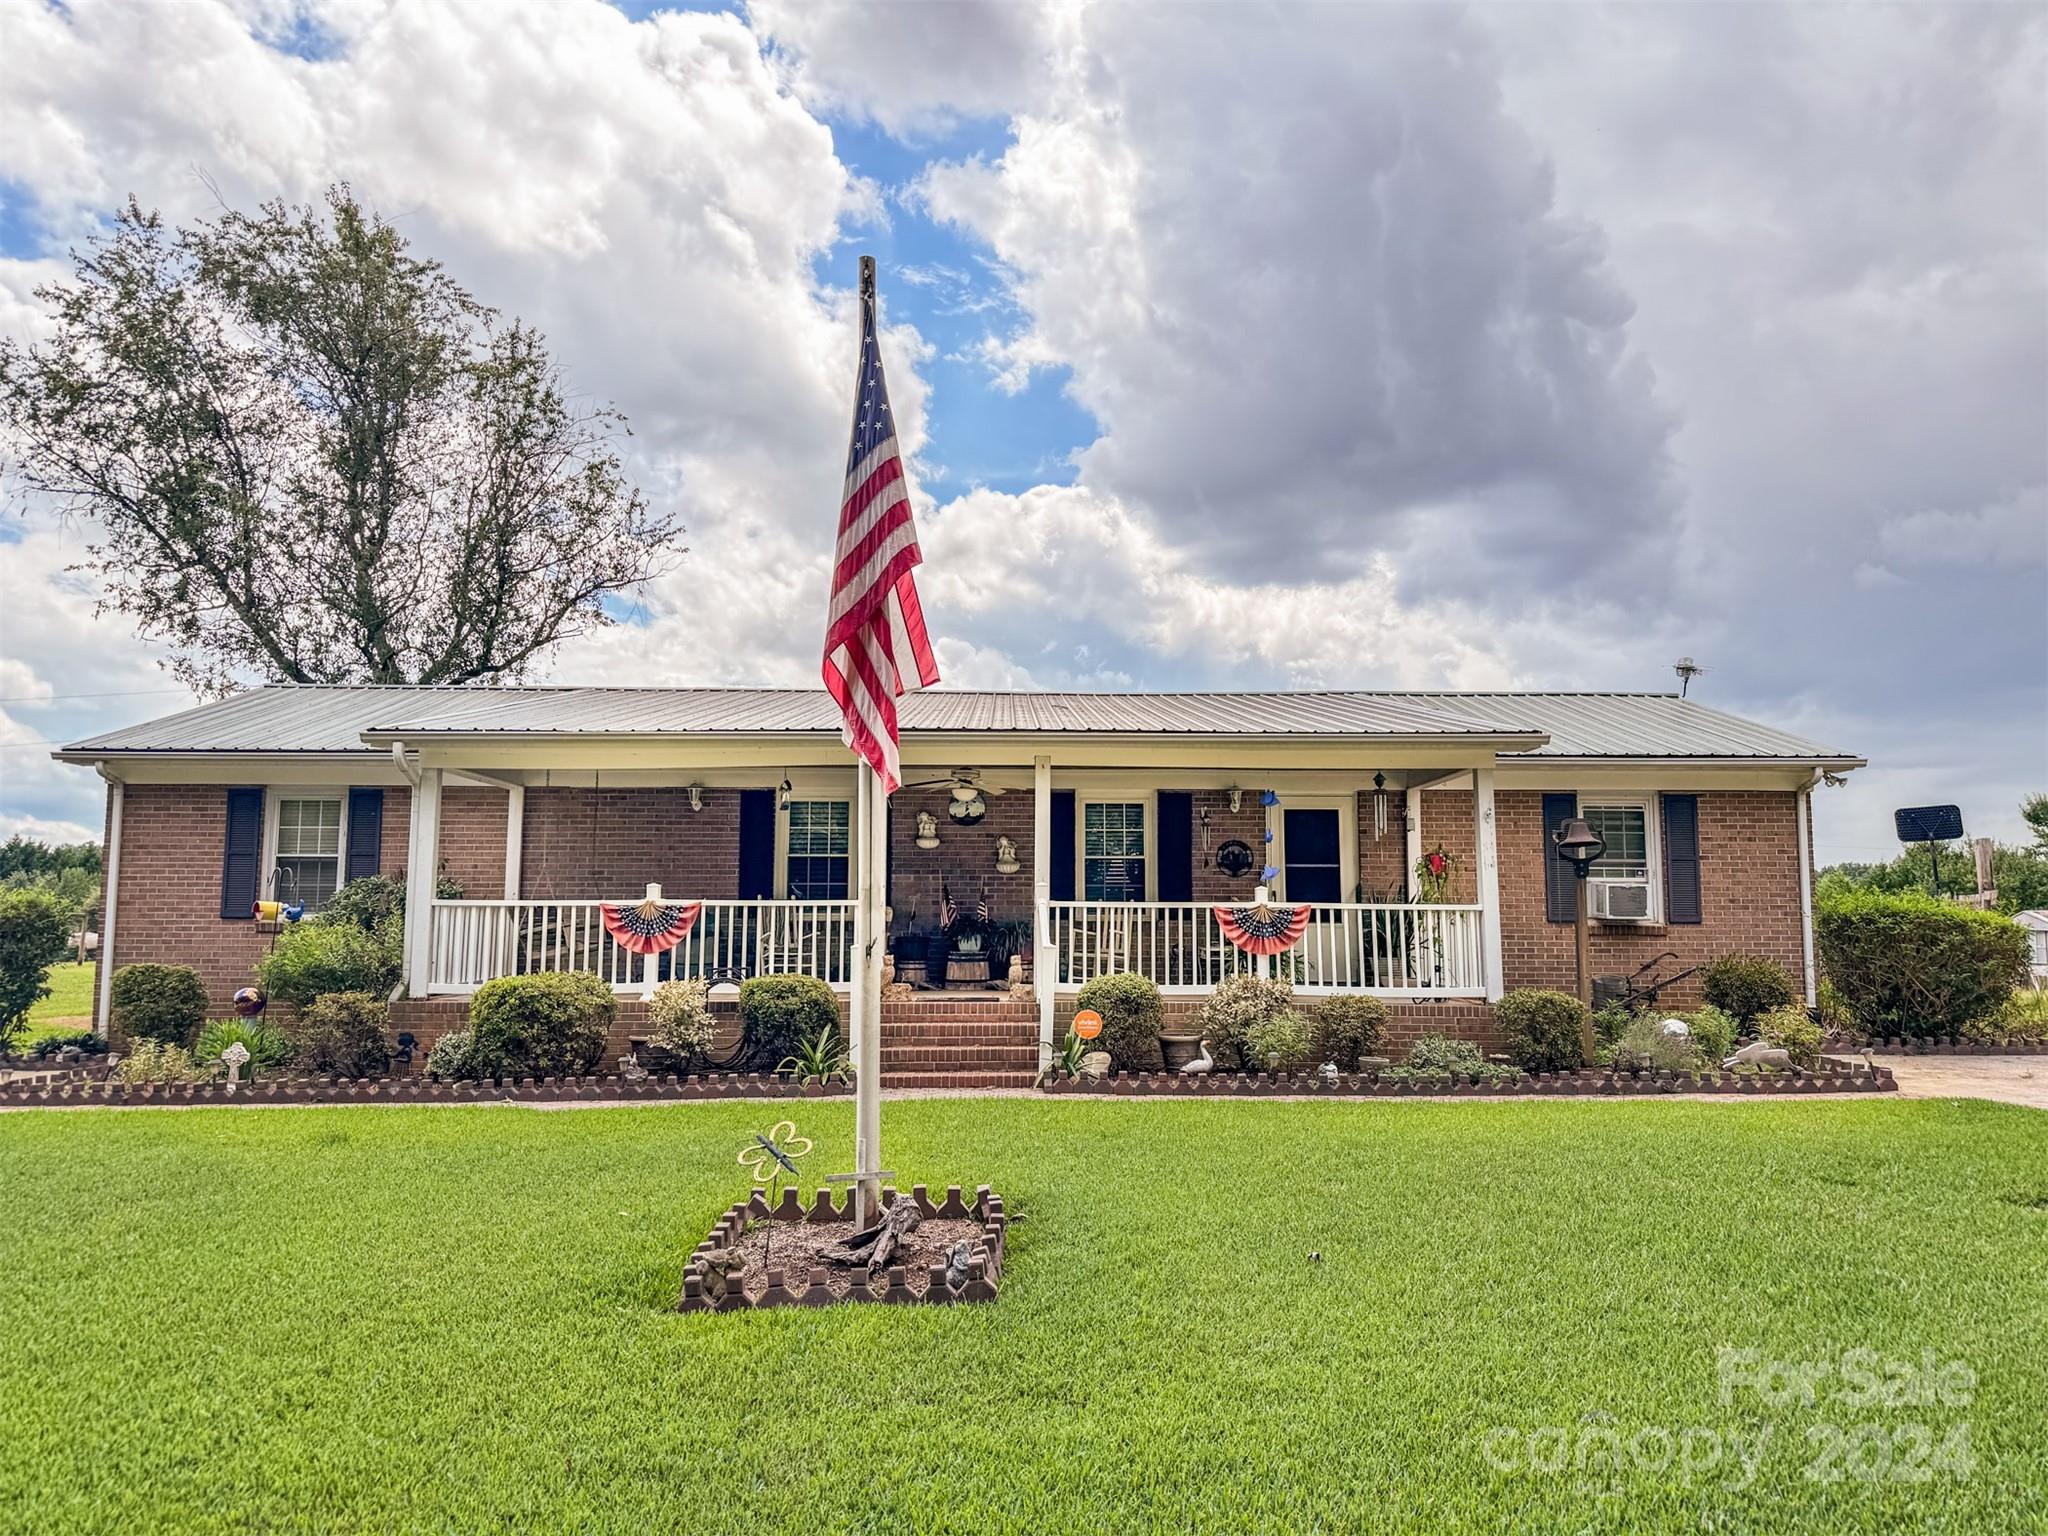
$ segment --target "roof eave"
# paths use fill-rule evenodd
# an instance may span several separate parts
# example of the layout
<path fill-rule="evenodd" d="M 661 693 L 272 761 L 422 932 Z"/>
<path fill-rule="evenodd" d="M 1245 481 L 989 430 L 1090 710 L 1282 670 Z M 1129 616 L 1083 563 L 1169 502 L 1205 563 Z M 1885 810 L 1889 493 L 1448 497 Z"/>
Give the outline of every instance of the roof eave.
<path fill-rule="evenodd" d="M 1859 757 L 1835 755 L 1777 756 L 1717 754 L 1712 755 L 1586 754 L 1544 754 L 1518 759 L 1545 765 L 1578 766 L 1622 765 L 1685 768 L 1766 768 L 1773 767 L 1818 769 L 1833 773 L 1845 773 L 1868 765 L 1868 761 Z"/>
<path fill-rule="evenodd" d="M 1169 742 L 1194 740 L 1251 743 L 1271 741 L 1481 747 L 1492 745 L 1497 751 L 1524 753 L 1548 744 L 1549 735 L 1538 732 L 1478 732 L 1464 733 L 1285 731 L 1233 732 L 1206 730 L 1167 731 L 1058 729 L 904 729 L 900 734 L 903 740 L 927 741 L 960 739 L 1011 740 L 1084 739 L 1094 741 Z M 493 742 L 588 743 L 596 741 L 655 742 L 813 741 L 837 738 L 837 730 L 829 727 L 789 730 L 675 731 L 449 730 L 374 727 L 361 733 L 367 748 L 386 749 L 394 743 L 442 745 Z"/>

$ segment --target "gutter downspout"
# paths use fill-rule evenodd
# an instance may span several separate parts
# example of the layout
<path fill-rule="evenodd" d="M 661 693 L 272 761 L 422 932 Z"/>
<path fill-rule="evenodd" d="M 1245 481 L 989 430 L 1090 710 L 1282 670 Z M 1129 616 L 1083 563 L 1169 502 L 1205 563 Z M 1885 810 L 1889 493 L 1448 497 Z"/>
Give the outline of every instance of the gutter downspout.
<path fill-rule="evenodd" d="M 390 753 L 396 766 L 410 787 L 409 801 L 408 856 L 408 886 L 411 882 L 411 849 L 417 846 L 417 824 L 420 800 L 420 773 L 407 759 L 403 742 L 393 741 Z M 387 996 L 387 1004 L 409 996 L 413 946 L 408 928 L 401 945 L 401 975 Z"/>
<path fill-rule="evenodd" d="M 111 985 L 120 864 L 125 786 L 123 781 L 109 774 L 104 763 L 96 763 L 95 769 L 109 787 L 109 817 L 103 877 L 102 908 L 96 979 L 95 1032 L 102 1041 L 109 1039 Z"/>
<path fill-rule="evenodd" d="M 1812 843 L 1810 822 L 1812 790 L 1821 773 L 1816 769 L 1814 778 L 1795 791 L 1796 841 L 1798 851 L 1800 908 L 1805 1002 L 1809 1008 L 1817 1007 L 1817 982 L 1813 906 Z"/>

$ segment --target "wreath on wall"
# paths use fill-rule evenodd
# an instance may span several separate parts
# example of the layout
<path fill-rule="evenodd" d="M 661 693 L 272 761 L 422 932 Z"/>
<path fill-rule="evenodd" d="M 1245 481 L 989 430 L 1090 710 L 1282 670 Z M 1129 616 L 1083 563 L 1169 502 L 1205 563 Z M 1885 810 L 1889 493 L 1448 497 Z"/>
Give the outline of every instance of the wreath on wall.
<path fill-rule="evenodd" d="M 1428 904 L 1441 904 L 1447 902 L 1449 888 L 1460 867 L 1457 859 L 1448 852 L 1441 843 L 1421 856 L 1415 867 L 1417 901 Z"/>

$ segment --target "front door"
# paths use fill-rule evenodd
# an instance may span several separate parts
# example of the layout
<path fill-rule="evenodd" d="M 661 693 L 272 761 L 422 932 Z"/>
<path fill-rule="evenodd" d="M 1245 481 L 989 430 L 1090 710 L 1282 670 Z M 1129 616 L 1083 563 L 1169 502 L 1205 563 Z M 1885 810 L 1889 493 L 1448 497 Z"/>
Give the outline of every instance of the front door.
<path fill-rule="evenodd" d="M 1337 903 L 1344 901 L 1341 814 L 1336 808 L 1289 808 L 1283 809 L 1283 839 L 1282 894 L 1288 902 Z"/>

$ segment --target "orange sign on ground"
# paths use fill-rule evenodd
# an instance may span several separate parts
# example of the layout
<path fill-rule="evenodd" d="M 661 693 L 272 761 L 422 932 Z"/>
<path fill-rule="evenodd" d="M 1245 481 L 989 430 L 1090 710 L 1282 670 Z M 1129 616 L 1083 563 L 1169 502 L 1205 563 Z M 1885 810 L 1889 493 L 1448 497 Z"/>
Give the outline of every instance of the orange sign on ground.
<path fill-rule="evenodd" d="M 1073 1019 L 1073 1032 L 1082 1040 L 1093 1040 L 1100 1035 L 1103 1025 L 1102 1017 L 1095 1010 L 1080 1010 Z"/>

